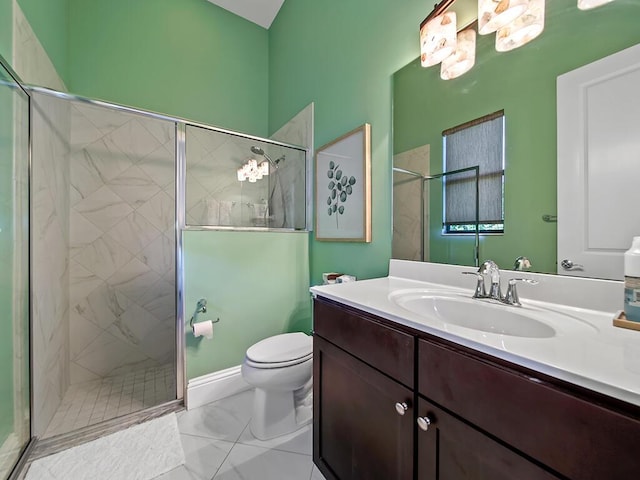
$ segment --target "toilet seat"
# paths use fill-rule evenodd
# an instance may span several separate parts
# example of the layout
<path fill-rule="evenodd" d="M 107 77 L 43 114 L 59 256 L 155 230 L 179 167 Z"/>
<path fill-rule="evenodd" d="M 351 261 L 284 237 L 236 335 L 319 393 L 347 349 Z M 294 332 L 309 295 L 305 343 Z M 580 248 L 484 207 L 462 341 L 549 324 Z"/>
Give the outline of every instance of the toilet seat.
<path fill-rule="evenodd" d="M 253 345 L 247 350 L 245 360 L 246 364 L 256 368 L 280 368 L 299 364 L 312 359 L 312 337 L 306 335 L 300 332 L 277 335 L 267 338 Z"/>

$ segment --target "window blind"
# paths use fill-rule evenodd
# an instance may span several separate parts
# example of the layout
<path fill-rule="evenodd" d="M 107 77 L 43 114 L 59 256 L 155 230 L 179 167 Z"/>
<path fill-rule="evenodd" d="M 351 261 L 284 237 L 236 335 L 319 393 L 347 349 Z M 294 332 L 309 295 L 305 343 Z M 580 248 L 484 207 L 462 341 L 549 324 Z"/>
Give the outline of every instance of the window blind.
<path fill-rule="evenodd" d="M 503 203 L 504 149 L 504 112 L 502 111 L 443 132 L 444 144 L 444 166 L 445 172 L 478 165 L 479 169 L 479 223 L 484 224 L 503 223 L 504 218 Z M 444 226 L 475 223 L 475 176 L 473 172 L 462 172 L 464 173 L 449 175 L 444 178 Z"/>

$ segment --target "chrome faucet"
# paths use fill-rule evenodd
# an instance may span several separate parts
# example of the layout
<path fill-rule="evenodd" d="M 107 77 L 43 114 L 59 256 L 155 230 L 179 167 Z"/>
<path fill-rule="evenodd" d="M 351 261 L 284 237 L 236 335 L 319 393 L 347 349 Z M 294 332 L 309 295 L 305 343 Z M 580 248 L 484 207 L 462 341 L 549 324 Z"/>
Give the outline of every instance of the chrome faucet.
<path fill-rule="evenodd" d="M 521 306 L 516 286 L 519 281 L 533 285 L 540 283 L 535 280 L 523 278 L 515 278 L 508 281 L 507 293 L 503 296 L 501 290 L 500 273 L 498 265 L 491 260 L 486 260 L 480 267 L 477 272 L 462 272 L 465 274 L 472 274 L 477 276 L 477 283 L 473 298 L 480 299 L 492 299 L 508 305 Z M 491 283 L 489 293 L 486 292 L 485 277 L 490 277 Z"/>
<path fill-rule="evenodd" d="M 490 276 L 491 284 L 488 296 L 490 298 L 501 301 L 502 297 L 500 282 L 500 273 L 498 265 L 492 260 L 487 260 L 479 267 L 478 273 L 484 276 Z"/>

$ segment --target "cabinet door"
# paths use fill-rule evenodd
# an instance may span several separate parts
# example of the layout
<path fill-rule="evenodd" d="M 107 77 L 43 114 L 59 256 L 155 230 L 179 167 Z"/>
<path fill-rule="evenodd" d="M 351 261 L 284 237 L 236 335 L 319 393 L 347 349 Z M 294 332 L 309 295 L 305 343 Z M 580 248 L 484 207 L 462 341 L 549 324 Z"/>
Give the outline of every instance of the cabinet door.
<path fill-rule="evenodd" d="M 418 480 L 550 480 L 559 478 L 550 473 L 472 427 L 443 411 L 424 399 L 419 399 L 418 417 L 428 417 L 430 424 L 427 430 L 418 429 Z"/>
<path fill-rule="evenodd" d="M 414 411 L 412 407 L 413 392 L 405 387 L 316 335 L 314 339 L 314 440 L 313 451 L 314 461 L 328 480 L 370 480 L 413 479 L 413 459 Z M 396 403 L 406 403 L 407 409 L 401 416 L 396 409 Z"/>

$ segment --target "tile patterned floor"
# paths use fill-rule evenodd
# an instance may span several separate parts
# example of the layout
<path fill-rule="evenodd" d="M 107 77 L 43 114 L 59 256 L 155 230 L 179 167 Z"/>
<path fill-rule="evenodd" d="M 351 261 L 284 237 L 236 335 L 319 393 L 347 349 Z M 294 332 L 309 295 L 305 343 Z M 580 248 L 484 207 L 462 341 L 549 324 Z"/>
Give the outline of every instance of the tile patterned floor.
<path fill-rule="evenodd" d="M 43 438 L 47 438 L 58 434 L 67 433 L 74 430 L 137 411 L 175 399 L 175 373 L 173 364 L 169 364 L 160 367 L 148 368 L 117 376 L 71 385 L 66 393 Z"/>
<path fill-rule="evenodd" d="M 250 390 L 193 410 L 180 412 L 178 416 L 178 425 L 186 460 L 184 465 L 156 478 L 155 480 L 325 480 L 312 462 L 312 432 L 311 425 L 291 434 L 267 441 L 261 441 L 252 436 L 249 427 L 254 392 Z"/>

